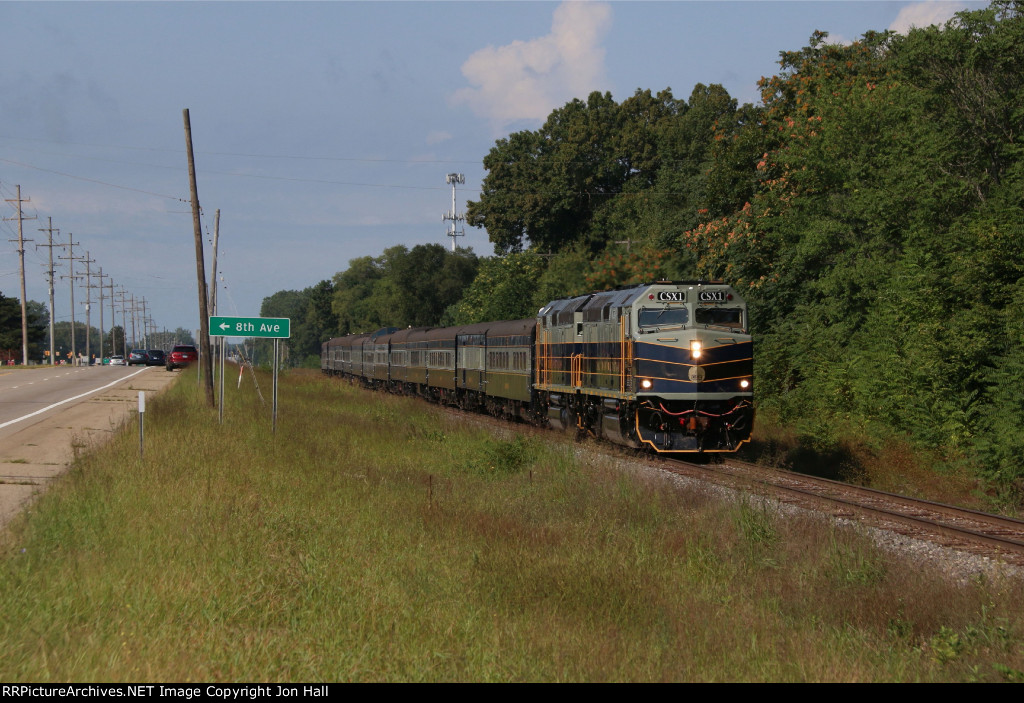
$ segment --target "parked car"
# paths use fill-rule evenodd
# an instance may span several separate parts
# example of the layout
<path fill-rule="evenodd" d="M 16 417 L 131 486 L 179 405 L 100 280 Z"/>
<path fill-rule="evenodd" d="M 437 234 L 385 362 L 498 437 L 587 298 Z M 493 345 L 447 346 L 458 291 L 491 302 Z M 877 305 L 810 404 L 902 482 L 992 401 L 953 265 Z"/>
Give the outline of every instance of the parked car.
<path fill-rule="evenodd" d="M 123 355 L 114 355 L 110 357 L 109 365 L 127 365 Z"/>
<path fill-rule="evenodd" d="M 176 368 L 182 368 L 187 367 L 189 363 L 198 361 L 198 353 L 195 347 L 191 345 L 175 345 L 170 353 L 166 358 L 165 368 L 170 371 Z"/>
<path fill-rule="evenodd" d="M 148 357 L 147 366 L 159 366 L 164 365 L 166 361 L 164 351 L 160 349 L 152 349 L 148 350 Z"/>
<path fill-rule="evenodd" d="M 141 365 L 147 365 L 149 358 L 147 350 L 136 349 L 130 351 L 127 363 L 128 366 Z"/>

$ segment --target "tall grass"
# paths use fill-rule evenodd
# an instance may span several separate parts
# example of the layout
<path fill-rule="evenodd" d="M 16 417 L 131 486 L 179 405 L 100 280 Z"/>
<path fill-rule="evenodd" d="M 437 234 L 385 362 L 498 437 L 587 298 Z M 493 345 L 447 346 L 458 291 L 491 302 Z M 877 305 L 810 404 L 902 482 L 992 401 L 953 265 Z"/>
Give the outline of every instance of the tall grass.
<path fill-rule="evenodd" d="M 7 681 L 266 681 L 270 680 L 507 681 L 916 681 L 1005 680 L 1024 672 L 1019 583 L 983 580 L 960 586 L 881 552 L 863 537 L 808 518 L 787 517 L 753 502 L 722 503 L 649 475 L 632 474 L 599 451 L 551 437 L 495 436 L 420 401 L 365 392 L 308 371 L 283 376 L 277 433 L 249 384 L 228 392 L 224 426 L 201 402 L 189 377 L 147 405 L 145 459 L 139 459 L 137 431 L 130 428 L 112 444 L 85 456 L 5 535 L 0 563 L 0 679 Z"/>

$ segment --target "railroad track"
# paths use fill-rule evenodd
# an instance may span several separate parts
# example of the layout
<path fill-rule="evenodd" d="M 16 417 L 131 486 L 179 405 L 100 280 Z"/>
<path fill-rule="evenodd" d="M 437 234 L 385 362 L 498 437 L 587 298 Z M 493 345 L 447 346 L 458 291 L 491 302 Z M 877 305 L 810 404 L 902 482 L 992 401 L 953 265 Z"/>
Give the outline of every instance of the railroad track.
<path fill-rule="evenodd" d="M 950 548 L 1024 567 L 1024 520 L 1006 517 L 843 483 L 835 481 L 752 464 L 729 458 L 721 464 L 701 465 L 672 460 L 659 462 L 664 470 L 697 478 L 714 477 L 715 481 L 733 488 L 767 495 L 781 502 L 860 522 Z"/>
<path fill-rule="evenodd" d="M 850 520 L 948 548 L 1024 568 L 1024 520 L 1012 518 L 886 492 L 836 481 L 726 458 L 719 464 L 697 464 L 661 456 L 642 455 L 615 445 L 604 445 L 607 451 L 668 472 L 734 489 L 768 496 L 782 503 Z M 490 416 L 447 408 L 447 412 L 500 431 L 539 436 L 550 436 L 550 430 L 523 424 L 510 424 Z"/>

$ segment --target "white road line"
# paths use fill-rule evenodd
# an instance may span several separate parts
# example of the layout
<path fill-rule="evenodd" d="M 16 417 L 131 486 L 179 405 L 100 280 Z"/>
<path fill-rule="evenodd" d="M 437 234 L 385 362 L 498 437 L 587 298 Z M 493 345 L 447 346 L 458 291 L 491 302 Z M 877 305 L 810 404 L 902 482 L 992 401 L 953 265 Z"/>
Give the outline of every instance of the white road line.
<path fill-rule="evenodd" d="M 122 382 L 127 379 L 146 371 L 148 367 L 142 369 L 125 377 L 119 379 L 106 385 L 58 402 L 19 418 L 0 424 L 0 429 L 4 428 L 45 412 L 51 409 L 72 401 L 79 399 L 110 387 Z"/>

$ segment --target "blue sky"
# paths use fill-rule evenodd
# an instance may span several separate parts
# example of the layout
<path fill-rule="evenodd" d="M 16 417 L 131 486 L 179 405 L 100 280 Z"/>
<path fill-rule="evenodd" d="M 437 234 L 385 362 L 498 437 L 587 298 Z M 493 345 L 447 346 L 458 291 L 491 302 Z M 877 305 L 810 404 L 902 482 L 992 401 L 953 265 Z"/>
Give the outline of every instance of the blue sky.
<path fill-rule="evenodd" d="M 696 83 L 720 83 L 740 102 L 757 102 L 756 80 L 777 70 L 779 51 L 799 50 L 815 30 L 828 31 L 833 41 L 851 41 L 866 32 L 942 22 L 960 9 L 985 7 L 985 2 L 771 1 L 715 2 L 0 2 L 0 192 L 10 200 L 20 184 L 26 216 L 26 272 L 29 299 L 46 302 L 44 231 L 49 216 L 64 243 L 69 233 L 115 283 L 146 302 L 158 327 L 195 329 L 199 323 L 182 111 L 190 112 L 204 230 L 212 237 L 215 210 L 220 209 L 221 315 L 257 315 L 263 298 L 281 289 L 302 289 L 347 268 L 348 261 L 399 244 L 450 243 L 442 216 L 451 206 L 450 171 L 466 174 L 458 193 L 458 211 L 480 191 L 483 158 L 497 139 L 514 131 L 538 128 L 549 111 L 594 90 L 609 91 L 620 101 L 639 89 L 670 89 L 685 99 Z M 0 224 L 0 293 L 19 297 L 16 221 Z M 468 228 L 458 244 L 492 255 L 485 231 Z M 68 282 L 57 279 L 56 320 L 71 319 Z M 76 291 L 76 319 L 84 320 L 84 290 Z M 4 218 L 15 217 L 14 205 L 0 202 Z"/>

